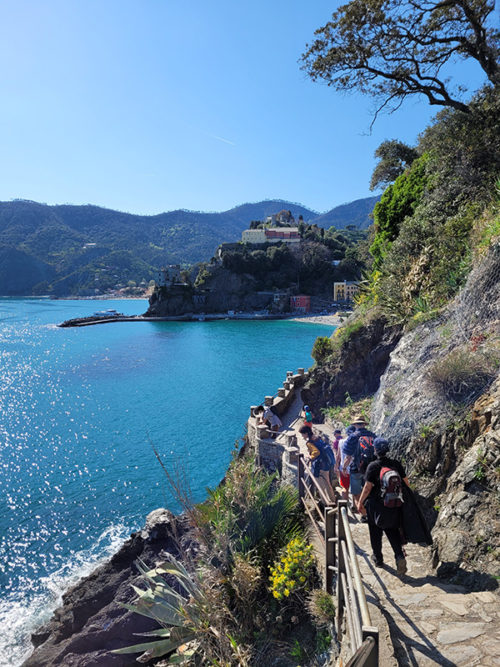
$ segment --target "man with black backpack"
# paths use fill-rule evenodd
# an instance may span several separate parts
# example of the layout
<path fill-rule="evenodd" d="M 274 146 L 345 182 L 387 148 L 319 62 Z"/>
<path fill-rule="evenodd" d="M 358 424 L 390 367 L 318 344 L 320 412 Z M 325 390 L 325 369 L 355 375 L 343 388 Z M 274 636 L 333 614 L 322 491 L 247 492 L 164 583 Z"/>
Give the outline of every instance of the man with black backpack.
<path fill-rule="evenodd" d="M 387 456 L 389 449 L 389 441 L 379 437 L 373 441 L 376 460 L 368 465 L 365 476 L 365 483 L 358 502 L 358 510 L 363 514 L 367 514 L 371 546 L 373 551 L 372 562 L 378 567 L 384 567 L 382 548 L 382 537 L 384 532 L 390 543 L 394 553 L 398 575 L 403 576 L 407 570 L 407 566 L 402 544 L 401 530 L 403 497 L 403 484 L 409 485 L 404 468 L 400 462 Z"/>
<path fill-rule="evenodd" d="M 376 459 L 373 444 L 376 435 L 366 428 L 367 422 L 363 416 L 359 415 L 354 418 L 352 425 L 356 430 L 348 437 L 343 447 L 343 453 L 345 454 L 344 471 L 349 472 L 350 476 L 350 489 L 353 499 L 353 505 L 355 512 L 363 486 L 363 477 L 369 464 Z"/>

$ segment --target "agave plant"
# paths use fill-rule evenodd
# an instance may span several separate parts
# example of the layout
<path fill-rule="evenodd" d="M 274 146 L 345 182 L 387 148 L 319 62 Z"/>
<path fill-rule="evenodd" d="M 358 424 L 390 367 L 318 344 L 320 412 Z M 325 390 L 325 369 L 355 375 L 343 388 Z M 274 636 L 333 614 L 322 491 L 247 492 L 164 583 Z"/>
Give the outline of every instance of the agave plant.
<path fill-rule="evenodd" d="M 204 602 L 202 591 L 192 575 L 172 555 L 169 560 L 150 570 L 139 560 L 137 566 L 147 586 L 145 590 L 132 586 L 139 597 L 135 604 L 123 604 L 129 610 L 156 620 L 162 627 L 143 635 L 159 638 L 155 640 L 112 651 L 119 654 L 143 652 L 137 661 L 143 663 L 155 658 L 174 652 L 170 659 L 171 664 L 189 663 L 198 648 L 196 626 L 197 622 L 202 624 L 200 610 Z M 180 593 L 167 583 L 164 578 L 165 574 L 173 576 L 184 594 Z M 185 612 L 189 606 L 189 615 Z"/>

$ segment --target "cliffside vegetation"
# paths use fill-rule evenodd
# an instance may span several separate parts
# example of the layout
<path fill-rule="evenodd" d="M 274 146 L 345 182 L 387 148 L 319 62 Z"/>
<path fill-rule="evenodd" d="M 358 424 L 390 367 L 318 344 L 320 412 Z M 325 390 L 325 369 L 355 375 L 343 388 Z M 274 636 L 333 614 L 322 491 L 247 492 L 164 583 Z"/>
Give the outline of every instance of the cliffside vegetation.
<path fill-rule="evenodd" d="M 313 664 L 314 657 L 328 649 L 332 639 L 329 629 L 334 617 L 334 609 L 330 599 L 325 603 L 315 570 L 311 547 L 305 540 L 296 489 L 276 485 L 277 479 L 256 467 L 251 456 L 234 458 L 222 485 L 210 491 L 207 501 L 197 506 L 190 503 L 189 496 L 167 472 L 168 477 L 183 505 L 190 524 L 190 532 L 183 537 L 184 564 L 172 557 L 153 569 L 141 568 L 146 589 L 136 588 L 137 600 L 126 608 L 158 621 L 159 626 L 146 641 L 113 652 L 118 654 L 141 653 L 140 662 L 170 654 L 169 662 L 177 664 L 258 665 L 279 665 Z"/>
<path fill-rule="evenodd" d="M 307 54 L 309 73 L 345 90 L 360 89 L 373 95 L 387 108 L 401 103 L 409 94 L 426 94 L 425 85 L 410 85 L 412 67 L 428 75 L 446 54 L 445 42 L 450 46 L 450 56 L 480 58 L 490 83 L 467 98 L 463 90 L 451 101 L 450 83 L 437 78 L 443 109 L 422 133 L 413 147 L 394 140 L 384 142 L 375 155 L 380 159 L 371 182 L 387 186 L 374 210 L 374 231 L 370 247 L 370 256 L 354 314 L 331 338 L 318 338 L 312 352 L 316 362 L 304 399 L 329 418 L 346 423 L 354 410 L 365 412 L 374 431 L 388 438 L 396 455 L 403 460 L 425 506 L 430 524 L 436 526 L 432 566 L 435 571 L 477 588 L 495 585 L 500 554 L 497 518 L 499 506 L 500 422 L 495 412 L 500 400 L 500 91 L 498 77 L 499 32 L 491 27 L 492 2 L 361 3 L 354 0 L 338 10 Z M 370 67 L 385 54 L 390 54 L 382 70 L 370 73 Z M 409 40 L 414 45 L 406 67 L 401 64 Z M 366 50 L 353 55 L 353 45 L 364 38 Z M 411 33 L 405 29 L 418 14 L 422 22 Z M 391 78 L 388 67 L 399 65 L 398 75 Z M 481 35 L 474 36 L 473 22 L 481 24 Z"/>

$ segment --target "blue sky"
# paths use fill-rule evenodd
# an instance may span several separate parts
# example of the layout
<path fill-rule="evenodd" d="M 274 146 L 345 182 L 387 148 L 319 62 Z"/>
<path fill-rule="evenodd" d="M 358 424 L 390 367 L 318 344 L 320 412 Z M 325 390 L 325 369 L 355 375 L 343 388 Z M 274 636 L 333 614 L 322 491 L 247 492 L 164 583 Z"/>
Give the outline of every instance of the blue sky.
<path fill-rule="evenodd" d="M 398 138 L 412 144 L 436 111 L 423 102 L 410 101 L 396 114 L 381 117 L 369 135 L 372 101 L 359 95 L 344 96 L 306 78 L 297 62 L 316 29 L 326 23 L 339 2 L 285 0 L 211 0 L 3 0 L 0 7 L 0 200 L 23 198 L 50 203 L 93 204 L 135 213 L 151 214 L 178 208 L 221 211 L 238 204 L 270 198 L 284 198 L 321 211 L 371 194 L 367 185 L 375 164 L 373 152 L 383 139 Z M 471 65 L 464 70 L 475 88 L 483 81 L 480 70 Z"/>

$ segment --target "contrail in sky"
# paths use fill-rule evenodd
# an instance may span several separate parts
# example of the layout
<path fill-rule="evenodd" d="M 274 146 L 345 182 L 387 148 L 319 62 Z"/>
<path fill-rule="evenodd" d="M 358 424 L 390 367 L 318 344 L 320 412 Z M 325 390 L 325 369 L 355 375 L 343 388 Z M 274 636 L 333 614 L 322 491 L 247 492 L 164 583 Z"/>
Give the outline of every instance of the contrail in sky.
<path fill-rule="evenodd" d="M 208 136 L 233 146 L 236 146 L 236 143 L 219 136 L 211 134 L 208 134 Z"/>

